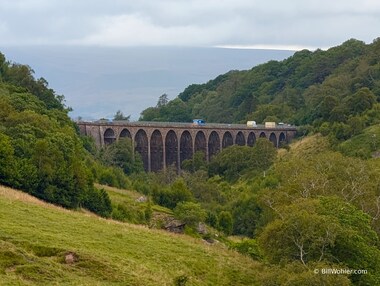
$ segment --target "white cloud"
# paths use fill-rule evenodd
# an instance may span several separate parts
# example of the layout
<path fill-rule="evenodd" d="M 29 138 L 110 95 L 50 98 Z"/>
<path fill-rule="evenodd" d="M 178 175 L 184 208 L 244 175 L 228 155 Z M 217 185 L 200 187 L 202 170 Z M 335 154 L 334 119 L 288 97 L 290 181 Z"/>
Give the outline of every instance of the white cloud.
<path fill-rule="evenodd" d="M 153 24 L 151 19 L 137 14 L 131 15 L 124 15 L 109 17 L 103 17 L 95 20 L 98 24 L 97 30 L 88 36 L 81 40 L 72 42 L 78 44 L 116 46 L 140 46 L 163 45 L 181 45 L 190 46 L 195 44 L 203 46 L 212 44 L 226 39 L 233 31 L 234 23 L 225 23 L 218 25 L 201 26 L 196 24 L 174 25 L 163 25 Z"/>

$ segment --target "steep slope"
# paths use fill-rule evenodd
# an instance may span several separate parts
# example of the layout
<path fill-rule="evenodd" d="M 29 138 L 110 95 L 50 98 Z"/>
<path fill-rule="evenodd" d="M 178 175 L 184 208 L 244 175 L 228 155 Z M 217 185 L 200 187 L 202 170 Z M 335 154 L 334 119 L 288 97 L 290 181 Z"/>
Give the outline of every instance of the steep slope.
<path fill-rule="evenodd" d="M 188 285 L 256 285 L 256 278 L 261 268 L 260 264 L 226 249 L 220 245 L 208 245 L 201 241 L 184 236 L 171 234 L 138 226 L 102 219 L 91 214 L 71 211 L 48 204 L 26 194 L 9 188 L 0 187 L 0 280 L 3 285 L 113 285 L 172 285 L 186 280 Z M 72 262 L 65 258 L 71 253 Z"/>

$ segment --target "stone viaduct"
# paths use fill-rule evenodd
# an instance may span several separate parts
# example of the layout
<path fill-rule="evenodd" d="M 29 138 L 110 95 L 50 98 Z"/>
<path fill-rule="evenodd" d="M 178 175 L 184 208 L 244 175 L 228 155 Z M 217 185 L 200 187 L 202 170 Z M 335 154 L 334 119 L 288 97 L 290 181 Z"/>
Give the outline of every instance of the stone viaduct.
<path fill-rule="evenodd" d="M 293 126 L 278 126 L 275 128 L 265 128 L 262 124 L 255 127 L 250 127 L 240 124 L 218 124 L 194 125 L 190 123 L 148 122 L 99 121 L 97 122 L 78 122 L 81 134 L 93 137 L 98 146 L 103 147 L 116 141 L 124 137 L 130 138 L 134 148 L 141 156 L 144 164 L 145 171 L 158 171 L 174 164 L 179 169 L 183 161 L 187 159 L 191 159 L 194 153 L 201 150 L 205 155 L 207 161 L 221 150 L 227 147 L 235 144 L 253 146 L 257 138 L 264 137 L 270 140 L 275 147 L 288 143 L 294 136 L 297 129 Z"/>

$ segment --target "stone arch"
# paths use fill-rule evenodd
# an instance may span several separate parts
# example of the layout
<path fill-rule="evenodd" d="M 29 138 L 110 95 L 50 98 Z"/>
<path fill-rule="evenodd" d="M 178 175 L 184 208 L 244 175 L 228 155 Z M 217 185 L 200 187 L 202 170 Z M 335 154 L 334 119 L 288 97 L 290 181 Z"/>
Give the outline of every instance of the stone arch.
<path fill-rule="evenodd" d="M 220 151 L 220 139 L 218 134 L 216 131 L 212 131 L 210 135 L 209 134 L 208 146 L 209 160 Z"/>
<path fill-rule="evenodd" d="M 233 145 L 233 138 L 230 132 L 228 131 L 226 131 L 223 136 L 222 145 L 222 147 L 223 149 L 228 147 L 232 145 Z"/>
<path fill-rule="evenodd" d="M 176 133 L 172 130 L 170 130 L 167 134 L 165 140 L 165 152 L 166 166 L 175 165 L 178 169 L 178 141 Z"/>
<path fill-rule="evenodd" d="M 281 132 L 279 136 L 279 146 L 284 146 L 282 145 L 286 144 L 286 134 L 285 136 L 284 132 Z"/>
<path fill-rule="evenodd" d="M 141 156 L 143 162 L 144 168 L 147 172 L 149 170 L 149 166 L 148 141 L 148 137 L 146 133 L 143 129 L 139 129 L 135 136 L 135 151 L 139 153 Z"/>
<path fill-rule="evenodd" d="M 150 145 L 150 157 L 151 171 L 155 172 L 161 170 L 163 167 L 163 141 L 161 133 L 159 130 L 155 130 L 152 134 L 151 136 Z"/>
<path fill-rule="evenodd" d="M 204 159 L 206 159 L 207 146 L 207 142 L 206 137 L 203 131 L 198 131 L 196 135 L 195 139 L 194 152 L 201 151 L 204 153 Z"/>
<path fill-rule="evenodd" d="M 261 132 L 259 136 L 259 138 L 266 138 L 266 136 L 265 132 Z"/>
<path fill-rule="evenodd" d="M 245 137 L 243 133 L 244 132 L 239 131 L 236 136 L 235 140 L 235 144 L 240 145 L 238 146 L 243 146 L 247 143 L 245 141 Z"/>
<path fill-rule="evenodd" d="M 111 128 L 107 128 L 104 133 L 104 143 L 107 145 L 111 144 L 116 141 L 116 138 L 114 130 Z"/>
<path fill-rule="evenodd" d="M 184 160 L 191 159 L 193 155 L 193 153 L 192 138 L 190 132 L 188 131 L 183 131 L 180 138 L 180 163 L 181 165 Z"/>
<path fill-rule="evenodd" d="M 129 130 L 125 128 L 121 131 L 119 138 L 127 138 L 132 139 L 132 136 Z"/>
<path fill-rule="evenodd" d="M 250 132 L 247 139 L 247 145 L 251 147 L 254 146 L 254 145 L 256 141 L 256 137 L 254 133 L 255 132 Z"/>
<path fill-rule="evenodd" d="M 269 140 L 270 141 L 273 143 L 274 147 L 277 147 L 277 139 L 275 133 L 272 132 L 270 135 Z"/>

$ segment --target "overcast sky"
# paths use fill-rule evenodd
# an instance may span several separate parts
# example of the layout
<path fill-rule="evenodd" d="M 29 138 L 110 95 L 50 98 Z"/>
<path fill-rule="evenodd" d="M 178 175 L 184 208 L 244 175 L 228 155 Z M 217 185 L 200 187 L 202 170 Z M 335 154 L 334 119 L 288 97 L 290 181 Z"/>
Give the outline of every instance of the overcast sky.
<path fill-rule="evenodd" d="M 352 37 L 369 43 L 380 35 L 380 0 L 294 0 L 288 1 L 276 0 L 107 0 L 0 0 L 0 36 L 1 46 L 52 45 L 140 46 L 174 45 L 179 46 L 235 46 L 294 49 L 305 48 L 325 48 L 337 45 Z"/>

